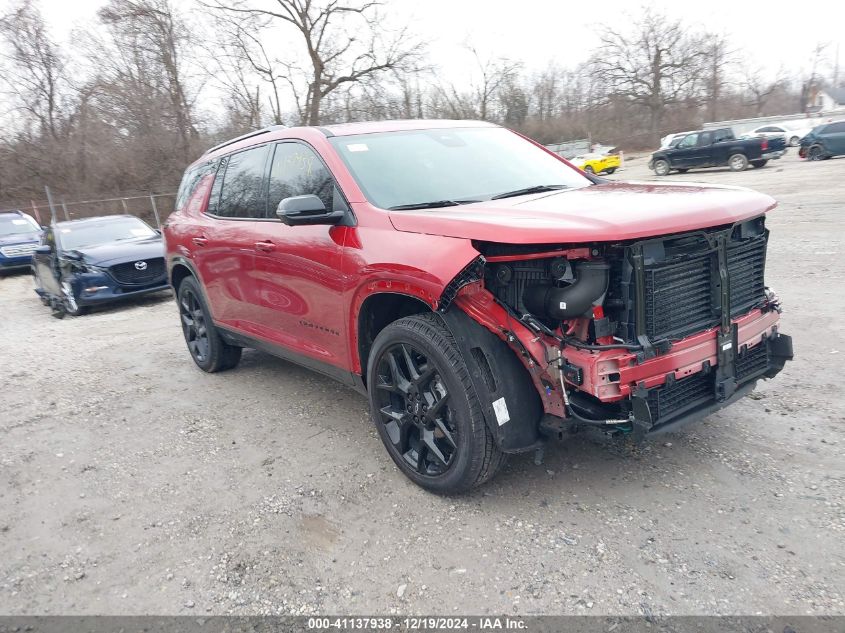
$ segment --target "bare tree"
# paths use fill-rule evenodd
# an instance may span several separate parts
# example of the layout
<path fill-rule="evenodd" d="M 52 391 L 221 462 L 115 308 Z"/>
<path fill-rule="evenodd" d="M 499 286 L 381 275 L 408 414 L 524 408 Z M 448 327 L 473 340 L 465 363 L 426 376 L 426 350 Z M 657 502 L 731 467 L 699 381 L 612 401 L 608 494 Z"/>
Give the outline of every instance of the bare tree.
<path fill-rule="evenodd" d="M 829 44 L 825 42 L 818 42 L 814 48 L 811 57 L 809 73 L 804 77 L 801 83 L 800 106 L 802 112 L 808 112 L 812 99 L 816 94 L 820 87 L 821 82 L 819 77 L 820 71 L 820 66 L 826 61 L 825 54 Z"/>
<path fill-rule="evenodd" d="M 198 135 L 193 118 L 192 105 L 188 97 L 185 83 L 182 55 L 186 45 L 189 31 L 174 12 L 169 0 L 112 0 L 97 12 L 104 25 L 110 26 L 116 44 L 130 64 L 126 70 L 152 87 L 161 89 L 161 95 L 168 101 L 167 113 L 174 117 L 174 126 L 180 138 L 180 148 L 183 158 L 187 159 L 191 154 L 191 143 Z"/>
<path fill-rule="evenodd" d="M 742 85 L 746 92 L 748 99 L 753 106 L 755 116 L 762 116 L 768 101 L 779 89 L 783 88 L 786 82 L 781 70 L 773 79 L 766 78 L 760 68 L 749 63 L 744 63 L 741 68 L 742 80 Z"/>
<path fill-rule="evenodd" d="M 697 38 L 692 37 L 680 22 L 646 9 L 641 19 L 635 21 L 631 29 L 623 32 L 606 27 L 599 32 L 601 44 L 593 57 L 592 65 L 595 76 L 606 85 L 610 95 L 622 97 L 632 104 L 645 108 L 649 115 L 649 130 L 653 140 L 657 139 L 665 109 L 668 105 L 679 102 L 696 91 L 702 76 L 702 61 L 706 54 Z"/>
<path fill-rule="evenodd" d="M 55 43 L 51 40 L 40 12 L 32 0 L 22 0 L 5 16 L 0 19 L 0 38 L 4 51 L 2 55 L 4 70 L 0 75 L 0 83 L 5 93 L 11 95 L 16 107 L 38 124 L 40 128 L 55 140 L 59 138 L 60 120 L 64 110 L 63 95 L 68 86 L 65 75 L 65 62 Z"/>
<path fill-rule="evenodd" d="M 719 114 L 718 109 L 728 82 L 727 77 L 729 68 L 733 65 L 735 52 L 731 47 L 726 36 L 722 34 L 705 34 L 702 39 L 704 68 L 705 72 L 705 92 L 704 96 L 707 108 L 707 117 L 709 121 L 717 121 Z"/>
<path fill-rule="evenodd" d="M 475 77 L 466 80 L 463 84 L 447 83 L 438 83 L 433 87 L 438 96 L 434 101 L 436 115 L 460 119 L 477 119 L 493 121 L 502 119 L 502 101 L 506 88 L 510 88 L 512 99 L 517 96 L 513 91 L 522 64 L 503 57 L 484 57 L 472 46 L 466 46 L 474 60 L 476 68 Z"/>
<path fill-rule="evenodd" d="M 294 28 L 300 35 L 308 66 L 302 69 L 295 63 L 287 63 L 287 75 L 302 122 L 309 125 L 319 125 L 323 101 L 339 88 L 364 81 L 378 74 L 411 67 L 420 54 L 421 45 L 411 40 L 406 27 L 390 36 L 384 29 L 379 27 L 380 17 L 377 10 L 382 4 L 376 1 L 354 2 L 346 5 L 339 0 L 259 0 L 259 7 L 242 1 L 229 5 L 217 0 L 207 5 L 231 15 L 251 16 L 265 19 L 264 26 L 282 24 Z M 307 77 L 304 90 L 297 86 L 297 71 L 303 72 Z"/>

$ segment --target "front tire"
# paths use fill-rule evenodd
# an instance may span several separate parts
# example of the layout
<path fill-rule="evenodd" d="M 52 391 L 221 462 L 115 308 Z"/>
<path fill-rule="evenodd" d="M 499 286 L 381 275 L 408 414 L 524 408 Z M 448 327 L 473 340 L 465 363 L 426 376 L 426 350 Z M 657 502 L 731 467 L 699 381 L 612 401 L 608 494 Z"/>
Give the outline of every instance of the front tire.
<path fill-rule="evenodd" d="M 743 154 L 738 153 L 733 155 L 729 157 L 728 164 L 729 168 L 733 171 L 744 171 L 748 166 L 748 161 L 747 157 Z"/>
<path fill-rule="evenodd" d="M 71 284 L 64 280 L 61 284 L 63 295 L 62 303 L 65 313 L 72 316 L 83 316 L 89 312 L 89 308 L 86 306 L 80 306 L 73 291 Z"/>
<path fill-rule="evenodd" d="M 588 165 L 584 167 L 584 171 L 589 174 L 593 175 L 594 174 L 594 170 L 592 166 Z"/>
<path fill-rule="evenodd" d="M 812 161 L 816 161 L 823 160 L 825 156 L 823 148 L 819 145 L 814 145 L 809 148 L 807 155 L 807 160 Z"/>
<path fill-rule="evenodd" d="M 184 337 L 191 356 L 198 367 L 209 374 L 234 368 L 240 361 L 243 348 L 227 344 L 221 337 L 213 323 L 210 312 L 197 283 L 192 277 L 186 277 L 179 286 L 177 299 Z"/>
<path fill-rule="evenodd" d="M 751 161 L 751 165 L 756 168 L 761 168 L 765 166 L 767 164 L 768 160 L 754 160 L 756 161 Z"/>
<path fill-rule="evenodd" d="M 450 332 L 436 314 L 425 314 L 401 319 L 385 327 L 376 338 L 369 356 L 367 371 L 371 417 L 390 456 L 402 472 L 417 485 L 438 494 L 452 494 L 462 492 L 488 481 L 504 463 L 505 455 L 498 449 L 484 419 L 480 403 L 464 360 Z"/>
<path fill-rule="evenodd" d="M 670 170 L 669 162 L 663 159 L 659 159 L 655 161 L 654 160 L 653 169 L 657 176 L 665 176 L 669 174 Z"/>

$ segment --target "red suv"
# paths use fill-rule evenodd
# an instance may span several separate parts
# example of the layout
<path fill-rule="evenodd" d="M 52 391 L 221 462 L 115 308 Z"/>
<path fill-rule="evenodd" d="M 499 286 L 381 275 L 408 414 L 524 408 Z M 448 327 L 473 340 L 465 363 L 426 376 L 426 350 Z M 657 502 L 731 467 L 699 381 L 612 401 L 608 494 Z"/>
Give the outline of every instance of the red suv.
<path fill-rule="evenodd" d="M 492 478 L 507 454 L 538 450 L 548 437 L 560 437 L 580 427 L 596 427 L 609 434 L 641 437 L 675 427 L 728 405 L 751 391 L 759 378 L 775 376 L 792 356 L 791 338 L 779 333 L 779 303 L 763 282 L 767 239 L 764 215 L 776 205 L 773 198 L 737 187 L 610 182 L 582 172 L 524 136 L 488 123 L 460 121 L 399 121 L 261 130 L 212 148 L 187 170 L 165 231 L 168 265 L 187 345 L 195 363 L 207 373 L 235 367 L 244 347 L 260 348 L 327 374 L 368 395 L 373 421 L 393 461 L 417 485 L 442 493 L 464 490 Z"/>

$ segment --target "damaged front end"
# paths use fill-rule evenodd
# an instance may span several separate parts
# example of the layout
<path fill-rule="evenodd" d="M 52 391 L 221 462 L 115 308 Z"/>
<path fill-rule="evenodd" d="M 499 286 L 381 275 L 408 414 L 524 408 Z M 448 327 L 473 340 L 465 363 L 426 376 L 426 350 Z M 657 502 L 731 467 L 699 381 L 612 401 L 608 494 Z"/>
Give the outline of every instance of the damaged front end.
<path fill-rule="evenodd" d="M 517 452 L 538 447 L 542 434 L 560 436 L 581 426 L 599 427 L 605 432 L 639 437 L 673 428 L 722 408 L 751 391 L 758 379 L 774 377 L 792 357 L 791 338 L 779 332 L 780 303 L 764 282 L 767 235 L 763 216 L 740 223 L 650 239 L 582 245 L 545 245 L 517 246 L 487 242 L 474 244 L 481 254 L 454 279 L 442 294 L 438 308 L 461 346 L 489 423 L 503 451 Z"/>

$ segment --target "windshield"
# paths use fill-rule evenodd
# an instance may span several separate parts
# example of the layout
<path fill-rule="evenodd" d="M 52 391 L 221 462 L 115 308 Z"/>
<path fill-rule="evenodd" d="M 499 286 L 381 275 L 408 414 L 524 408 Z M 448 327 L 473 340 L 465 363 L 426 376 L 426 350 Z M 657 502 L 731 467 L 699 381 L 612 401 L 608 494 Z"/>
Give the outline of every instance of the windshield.
<path fill-rule="evenodd" d="M 38 225 L 31 217 L 24 215 L 19 216 L 5 217 L 0 218 L 0 236 L 7 236 L 19 234 L 27 234 L 41 231 Z"/>
<path fill-rule="evenodd" d="M 335 137 L 331 141 L 360 187 L 373 204 L 384 209 L 421 205 L 444 206 L 457 203 L 487 200 L 505 193 L 538 188 L 572 188 L 588 186 L 592 182 L 557 158 L 505 128 L 457 128 L 394 132 Z"/>
<path fill-rule="evenodd" d="M 112 220 L 94 223 L 66 224 L 60 224 L 57 228 L 60 235 L 61 245 L 64 250 L 73 250 L 118 241 L 150 238 L 158 234 L 143 221 L 136 218 L 116 218 Z"/>

